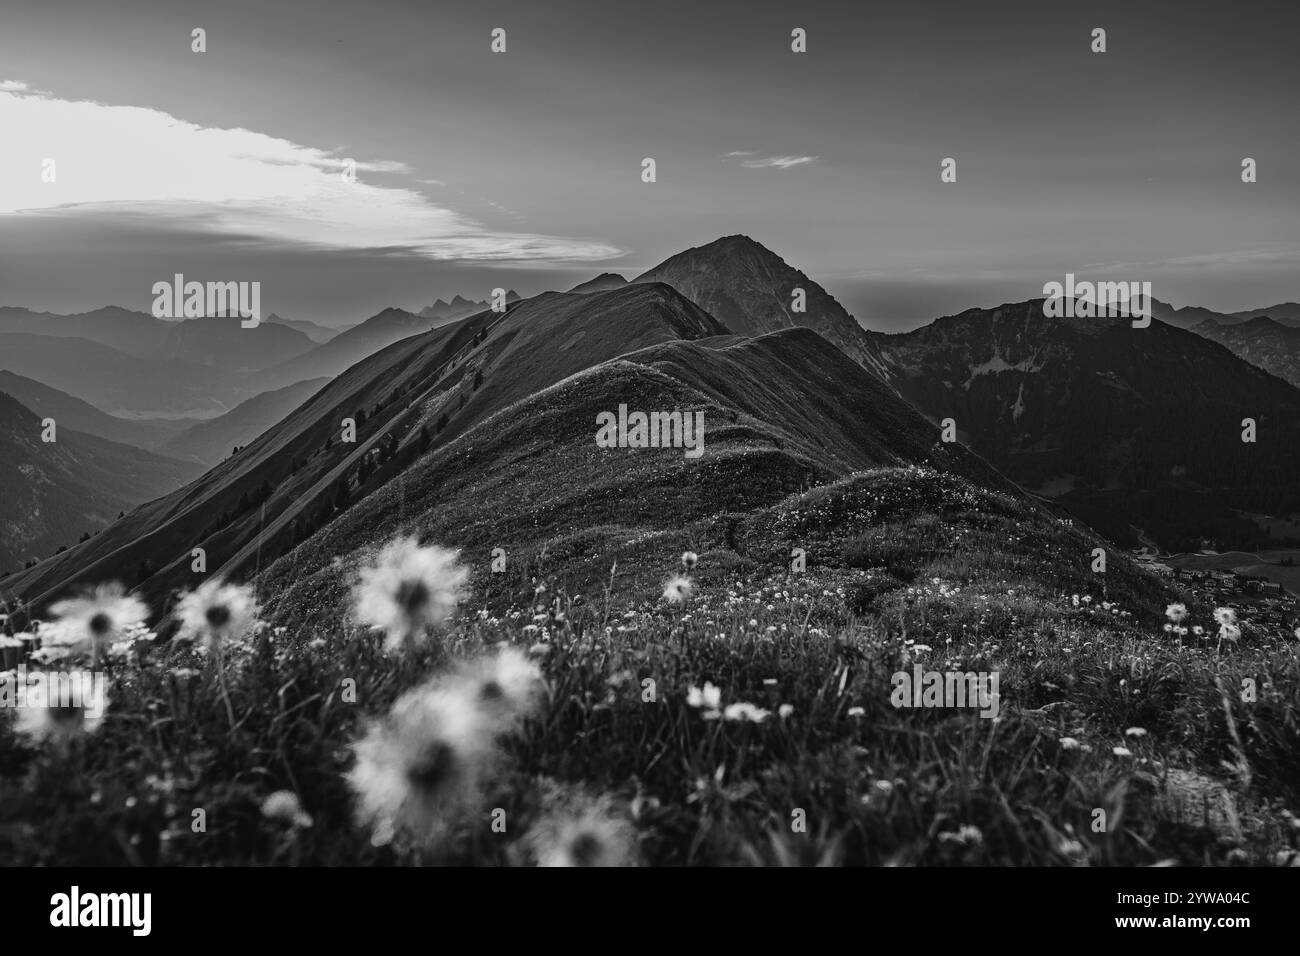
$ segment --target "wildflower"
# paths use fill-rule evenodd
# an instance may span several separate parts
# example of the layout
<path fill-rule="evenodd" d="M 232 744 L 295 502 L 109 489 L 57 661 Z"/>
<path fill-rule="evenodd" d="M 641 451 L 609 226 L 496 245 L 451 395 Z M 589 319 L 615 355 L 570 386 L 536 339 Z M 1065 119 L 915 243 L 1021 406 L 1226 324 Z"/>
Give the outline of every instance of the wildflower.
<path fill-rule="evenodd" d="M 467 694 L 498 717 L 505 723 L 509 723 L 532 712 L 539 705 L 543 687 L 541 673 L 537 665 L 518 649 L 507 646 L 494 655 L 483 658 L 461 671 L 460 678 L 468 683 Z"/>
<path fill-rule="evenodd" d="M 1112 753 L 1117 756 L 1124 757 L 1132 757 L 1132 752 L 1125 747 L 1121 746 L 1116 746 L 1112 748 Z"/>
<path fill-rule="evenodd" d="M 865 715 L 865 709 L 860 706 L 855 706 L 848 709 L 847 714 L 850 717 L 861 717 Z"/>
<path fill-rule="evenodd" d="M 1219 633 L 1220 639 L 1234 642 L 1238 641 L 1242 633 L 1240 627 L 1235 624 L 1230 623 L 1226 623 L 1221 626 Z"/>
<path fill-rule="evenodd" d="M 688 572 L 694 569 L 698 561 L 698 556 L 695 552 L 687 551 L 681 555 L 681 562 L 683 566 Z"/>
<path fill-rule="evenodd" d="M 778 711 L 780 718 L 785 719 L 791 716 L 794 712 L 794 707 L 790 704 L 781 704 Z"/>
<path fill-rule="evenodd" d="M 421 638 L 430 629 L 443 625 L 450 617 L 464 593 L 470 572 L 459 563 L 457 552 L 434 545 L 422 547 L 413 536 L 392 541 L 380 551 L 373 563 L 361 571 L 359 583 L 354 592 L 354 609 L 360 621 L 386 633 L 385 647 L 390 651 L 398 649 L 403 643 Z"/>
<path fill-rule="evenodd" d="M 1194 625 L 1191 630 L 1193 635 L 1198 637 L 1204 635 L 1204 628 L 1200 625 Z"/>
<path fill-rule="evenodd" d="M 720 716 L 721 691 L 718 687 L 707 681 L 702 690 L 692 685 L 688 688 L 687 703 L 689 707 L 706 710 L 703 716 L 707 719 L 715 719 Z"/>
<path fill-rule="evenodd" d="M 46 626 L 50 642 L 68 647 L 72 653 L 97 656 L 130 626 L 143 622 L 148 616 L 148 607 L 139 599 L 127 593 L 121 584 L 115 582 L 99 585 L 77 597 L 60 601 L 51 606 L 50 610 L 57 620 Z"/>
<path fill-rule="evenodd" d="M 1172 603 L 1167 606 L 1165 613 L 1168 618 L 1172 623 L 1177 624 L 1181 622 L 1187 615 L 1187 607 L 1182 603 Z"/>
<path fill-rule="evenodd" d="M 605 795 L 594 796 L 582 788 L 550 784 L 545 789 L 542 814 L 529 830 L 524 842 L 539 867 L 623 867 L 637 865 L 636 832 L 634 826 L 613 799 Z"/>
<path fill-rule="evenodd" d="M 182 597 L 176 612 L 181 626 L 178 637 L 182 640 L 205 639 L 211 646 L 219 646 L 229 640 L 240 638 L 253 629 L 258 611 L 256 600 L 251 588 L 245 585 L 225 584 L 215 578 Z"/>
<path fill-rule="evenodd" d="M 1213 615 L 1216 621 L 1222 625 L 1229 625 L 1235 623 L 1236 619 L 1236 613 L 1234 609 L 1221 607 L 1214 610 Z"/>
<path fill-rule="evenodd" d="M 497 759 L 494 716 L 469 694 L 466 681 L 449 688 L 436 680 L 406 693 L 396 701 L 386 718 L 370 723 L 364 736 L 353 745 L 356 762 L 346 777 L 356 797 L 358 821 L 372 829 L 372 844 L 383 845 L 399 834 L 418 843 L 433 841 L 470 806 L 481 791 L 483 777 Z"/>
<path fill-rule="evenodd" d="M 269 795 L 263 802 L 261 806 L 261 813 L 266 818 L 288 823 L 295 827 L 307 828 L 313 825 L 312 817 L 305 813 L 296 794 L 288 790 L 280 790 Z"/>
<path fill-rule="evenodd" d="M 82 733 L 93 734 L 101 726 L 107 705 L 107 683 L 102 673 L 93 674 L 89 671 L 74 670 L 63 672 L 45 672 L 38 689 L 33 686 L 33 674 L 28 674 L 24 705 L 18 709 L 18 718 L 14 726 L 15 733 L 37 742 L 51 740 L 66 741 Z"/>
<path fill-rule="evenodd" d="M 1147 735 L 1147 730 L 1144 728 L 1135 726 L 1129 728 L 1125 731 L 1126 735 L 1136 738 L 1139 738 Z"/>
<path fill-rule="evenodd" d="M 1058 744 L 1065 750 L 1072 750 L 1079 749 L 1080 743 L 1077 738 L 1067 736 L 1059 739 Z"/>
<path fill-rule="evenodd" d="M 666 584 L 662 595 L 664 599 L 671 603 L 683 603 L 690 597 L 693 586 L 692 581 L 687 577 L 680 575 L 673 575 Z"/>
<path fill-rule="evenodd" d="M 946 832 L 939 834 L 940 842 L 947 842 L 958 843 L 965 846 L 980 845 L 983 841 L 982 832 L 976 827 L 972 825 L 963 825 L 955 832 Z"/>
<path fill-rule="evenodd" d="M 727 706 L 724 711 L 724 719 L 731 721 L 746 721 L 756 723 L 761 723 L 770 715 L 768 711 L 746 702 L 736 702 Z"/>

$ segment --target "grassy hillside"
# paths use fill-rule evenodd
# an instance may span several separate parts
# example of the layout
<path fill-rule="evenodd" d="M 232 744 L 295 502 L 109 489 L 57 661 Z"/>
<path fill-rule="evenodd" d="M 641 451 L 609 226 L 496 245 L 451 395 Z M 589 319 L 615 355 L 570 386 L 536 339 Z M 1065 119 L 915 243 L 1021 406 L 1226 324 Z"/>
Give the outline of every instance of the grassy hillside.
<path fill-rule="evenodd" d="M 726 523 L 689 523 L 625 546 L 666 577 L 686 545 L 700 551 L 692 592 L 683 604 L 666 604 L 653 589 L 614 598 L 601 586 L 564 588 L 557 581 L 577 581 L 570 554 L 549 554 L 529 569 L 552 589 L 497 608 L 490 586 L 480 586 L 457 622 L 422 651 L 395 659 L 344 618 L 307 625 L 293 618 L 229 651 L 226 678 L 234 724 L 231 728 L 212 664 L 187 650 L 152 649 L 113 664 L 113 707 L 96 735 L 54 750 L 33 748 L 0 729 L 0 852 L 13 863 L 526 863 L 561 785 L 596 792 L 641 862 L 678 865 L 959 864 L 1057 865 L 1283 863 L 1294 857 L 1295 833 L 1282 810 L 1300 797 L 1294 759 L 1300 679 L 1293 650 L 1276 635 L 1246 631 L 1238 645 L 1219 651 L 1211 641 L 1178 641 L 1159 632 L 1163 587 L 1117 560 L 1104 576 L 1088 569 L 1092 539 L 1016 499 L 928 469 L 874 469 L 760 505 Z M 464 813 L 450 812 L 437 842 L 422 848 L 378 841 L 357 820 L 345 776 L 367 717 L 383 714 L 400 694 L 468 656 L 504 643 L 531 650 L 545 680 L 542 707 L 502 741 L 501 757 Z M 894 708 L 890 675 L 917 665 L 1000 673 L 1000 719 L 981 719 L 974 710 Z M 710 717 L 689 690 L 718 686 L 721 708 L 744 701 L 767 712 L 760 722 Z M 311 826 L 267 820 L 258 808 L 282 788 L 300 793 Z M 1258 702 L 1246 705 L 1232 690 L 1263 676 Z M 788 548 L 807 548 L 807 570 L 790 572 Z M 493 810 L 505 811 L 505 833 L 490 829 Z M 206 811 L 206 831 L 193 832 L 194 808 Z M 261 583 L 263 599 L 279 590 L 273 574 Z M 344 681 L 355 681 L 355 703 L 345 702 Z"/>

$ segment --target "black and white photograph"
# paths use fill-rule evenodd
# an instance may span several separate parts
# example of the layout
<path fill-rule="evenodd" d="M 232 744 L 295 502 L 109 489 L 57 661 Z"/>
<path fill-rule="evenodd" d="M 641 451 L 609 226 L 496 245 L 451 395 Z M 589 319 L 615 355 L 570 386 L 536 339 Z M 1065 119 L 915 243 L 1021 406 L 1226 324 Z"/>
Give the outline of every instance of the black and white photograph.
<path fill-rule="evenodd" d="M 350 888 L 357 869 L 442 871 L 385 886 L 456 886 L 449 868 L 620 867 L 651 893 L 654 869 L 853 868 L 862 893 L 918 870 L 989 869 L 963 885 L 1014 880 L 1026 908 L 1048 907 L 1075 870 L 1093 870 L 1085 917 L 1115 939 L 1164 927 L 1238 940 L 1261 926 L 1244 881 L 1300 865 L 1300 66 L 1294 2 L 865 3 L 775 0 L 372 0 L 3 0 L 0 4 L 0 863 L 16 885 L 38 870 L 60 890 L 5 921 L 153 937 L 146 893 L 115 894 L 130 871 L 159 893 L 199 872 L 235 893 L 244 870 L 332 871 Z M 529 893 L 567 884 L 497 875 L 473 884 Z M 1191 871 L 1215 874 L 1198 889 L 1144 890 Z"/>

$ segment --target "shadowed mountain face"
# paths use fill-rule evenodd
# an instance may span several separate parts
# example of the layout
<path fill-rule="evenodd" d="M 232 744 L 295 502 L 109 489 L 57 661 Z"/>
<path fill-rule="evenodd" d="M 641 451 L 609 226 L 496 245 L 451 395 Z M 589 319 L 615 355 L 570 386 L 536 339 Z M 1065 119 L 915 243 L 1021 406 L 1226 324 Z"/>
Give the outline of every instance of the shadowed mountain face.
<path fill-rule="evenodd" d="M 1243 361 L 1211 341 L 1157 321 L 1145 329 L 1134 329 L 1127 319 L 1053 319 L 1042 314 L 1042 299 L 988 310 L 973 309 L 890 339 L 883 356 L 896 369 L 902 394 L 935 420 L 953 417 L 960 437 L 1009 477 L 1026 487 L 1061 497 L 1061 503 L 1119 541 L 1132 541 L 1129 524 L 1146 528 L 1162 545 L 1190 544 L 1234 529 L 1234 508 L 1270 513 L 1300 506 L 1293 477 L 1300 462 L 1300 391 Z M 1257 441 L 1242 442 L 1243 418 L 1257 420 Z"/>
<path fill-rule="evenodd" d="M 787 264 L 782 258 L 746 236 L 732 236 L 680 253 L 636 278 L 634 282 L 658 281 L 666 283 L 696 303 L 738 335 L 756 335 L 797 326 L 811 328 L 870 371 L 887 381 L 892 373 L 880 357 L 881 336 L 864 329 L 829 293 L 804 273 Z M 805 312 L 794 311 L 795 289 L 805 291 Z"/>
<path fill-rule="evenodd" d="M 1281 378 L 1300 388 L 1300 328 L 1287 326 L 1265 315 L 1229 325 L 1207 322 L 1194 326 L 1191 330 L 1226 347 L 1240 358 Z"/>
<path fill-rule="evenodd" d="M 202 467 L 163 457 L 56 425 L 53 442 L 42 442 L 42 420 L 7 394 L 0 393 L 0 572 L 18 569 L 26 560 L 47 558 L 58 547 L 75 545 L 82 533 L 99 531 L 121 511 L 175 489 L 198 474 Z M 8 590 L 8 580 L 0 588 Z"/>

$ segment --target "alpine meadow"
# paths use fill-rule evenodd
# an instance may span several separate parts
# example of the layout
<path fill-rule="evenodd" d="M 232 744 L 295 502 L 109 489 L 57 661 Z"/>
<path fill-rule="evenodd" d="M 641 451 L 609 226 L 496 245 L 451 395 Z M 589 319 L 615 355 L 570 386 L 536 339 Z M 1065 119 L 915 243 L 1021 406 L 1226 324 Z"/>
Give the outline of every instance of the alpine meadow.
<path fill-rule="evenodd" d="M 1070 11 L 1014 2 L 870 11 L 846 3 L 664 4 L 657 13 L 590 3 L 165 4 L 154 0 L 87 6 L 77 26 L 33 0 L 0 15 L 0 825 L 0 862 L 15 867 L 814 867 L 1283 868 L 1300 866 L 1300 149 L 1293 122 L 1295 7 L 1247 1 L 1251 13 L 1095 3 Z M 110 926 L 163 936 L 169 907 L 144 895 L 111 921 L 112 871 L 60 875 L 50 926 Z M 1127 917 L 1148 883 L 1109 883 L 1091 918 Z M 1044 877 L 1018 892 L 1043 907 L 1067 890 Z"/>

